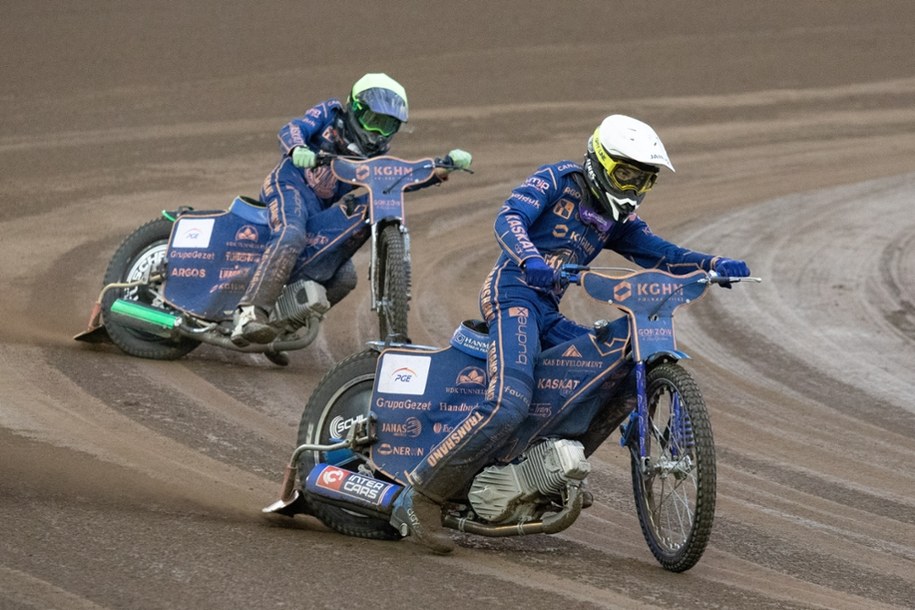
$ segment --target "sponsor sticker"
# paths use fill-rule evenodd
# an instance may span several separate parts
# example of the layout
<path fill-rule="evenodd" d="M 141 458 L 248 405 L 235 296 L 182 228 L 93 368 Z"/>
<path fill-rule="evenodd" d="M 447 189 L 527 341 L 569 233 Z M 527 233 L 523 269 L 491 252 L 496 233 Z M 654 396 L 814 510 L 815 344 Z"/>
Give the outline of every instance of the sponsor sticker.
<path fill-rule="evenodd" d="M 215 218 L 180 218 L 174 230 L 174 238 L 171 244 L 173 248 L 207 248 L 209 247 L 215 221 Z"/>
<path fill-rule="evenodd" d="M 431 357 L 401 354 L 388 354 L 384 356 L 379 376 L 378 387 L 378 393 L 421 395 L 425 393 L 429 370 L 431 363 Z"/>

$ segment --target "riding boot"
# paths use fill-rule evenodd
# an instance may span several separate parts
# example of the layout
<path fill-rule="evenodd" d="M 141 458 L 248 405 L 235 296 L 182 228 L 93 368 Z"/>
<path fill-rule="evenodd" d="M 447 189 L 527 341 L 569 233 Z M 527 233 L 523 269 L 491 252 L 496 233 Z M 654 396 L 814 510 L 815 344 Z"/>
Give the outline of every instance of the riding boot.
<path fill-rule="evenodd" d="M 442 510 L 441 506 L 429 498 L 415 491 L 413 487 L 407 487 L 400 495 L 395 502 L 390 522 L 403 535 L 411 535 L 416 541 L 437 554 L 448 554 L 452 552 L 455 546 L 453 541 L 448 535 L 442 525 Z"/>
<path fill-rule="evenodd" d="M 274 340 L 278 331 L 269 324 L 269 314 L 283 289 L 294 265 L 298 253 L 296 249 L 287 246 L 269 247 L 253 276 L 245 295 L 241 299 L 233 319 L 233 331 L 230 339 L 237 345 L 244 346 L 250 343 L 267 344 Z"/>
<path fill-rule="evenodd" d="M 278 331 L 269 325 L 267 313 L 253 304 L 238 307 L 233 318 L 233 331 L 230 338 L 234 344 L 242 347 L 250 343 L 266 344 L 272 342 Z"/>

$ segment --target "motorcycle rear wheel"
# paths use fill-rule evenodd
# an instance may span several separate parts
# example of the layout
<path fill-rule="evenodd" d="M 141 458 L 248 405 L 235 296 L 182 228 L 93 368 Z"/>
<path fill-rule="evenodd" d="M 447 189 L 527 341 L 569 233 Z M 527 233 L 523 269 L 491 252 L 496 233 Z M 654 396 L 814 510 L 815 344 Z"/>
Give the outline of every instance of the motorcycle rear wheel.
<path fill-rule="evenodd" d="M 392 335 L 402 340 L 408 339 L 408 318 L 411 283 L 411 263 L 406 249 L 405 238 L 398 225 L 390 224 L 383 228 L 380 236 L 378 257 L 379 267 L 376 279 L 376 294 L 380 302 L 378 307 L 379 327 L 379 338 L 385 340 Z"/>
<path fill-rule="evenodd" d="M 378 353 L 372 350 L 366 350 L 345 359 L 330 370 L 319 383 L 310 398 L 303 412 L 298 433 L 298 444 L 329 444 L 345 438 L 354 418 L 360 415 L 367 418 L 371 407 L 370 402 L 373 390 Z M 402 538 L 400 533 L 385 520 L 367 516 L 324 502 L 312 495 L 306 495 L 309 512 L 330 528 L 345 535 L 370 539 L 395 540 Z M 302 453 L 297 464 L 301 486 L 305 490 L 308 475 L 315 465 L 327 461 L 324 452 L 315 451 Z M 358 466 L 367 460 L 368 454 L 355 453 L 350 461 L 336 465 L 342 468 L 357 471 Z"/>
<path fill-rule="evenodd" d="M 708 543 L 714 518 L 716 498 L 716 463 L 714 442 L 705 402 L 693 377 L 677 363 L 664 363 L 650 369 L 647 378 L 647 392 L 649 419 L 648 432 L 648 464 L 645 470 L 636 454 L 632 453 L 631 468 L 635 502 L 643 535 L 653 555 L 666 570 L 679 573 L 688 570 L 699 561 Z"/>
<path fill-rule="evenodd" d="M 159 283 L 130 288 L 116 288 L 107 291 L 102 300 L 102 314 L 106 330 L 112 342 L 128 355 L 155 360 L 172 360 L 182 357 L 200 345 L 199 341 L 183 337 L 175 339 L 165 338 L 119 324 L 111 320 L 110 309 L 115 300 L 121 298 L 159 307 L 163 307 L 156 293 L 162 287 Z M 110 261 L 103 280 L 104 285 L 135 281 L 162 264 L 166 256 L 169 239 L 173 223 L 163 217 L 142 225 L 122 242 Z"/>

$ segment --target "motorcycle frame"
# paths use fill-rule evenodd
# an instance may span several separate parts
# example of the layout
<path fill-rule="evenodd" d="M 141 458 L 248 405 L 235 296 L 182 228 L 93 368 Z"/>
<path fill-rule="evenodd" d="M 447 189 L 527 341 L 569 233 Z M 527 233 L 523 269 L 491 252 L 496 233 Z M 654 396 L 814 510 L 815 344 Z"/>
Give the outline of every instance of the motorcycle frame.
<path fill-rule="evenodd" d="M 380 311 L 386 306 L 377 291 L 378 281 L 378 269 L 380 264 L 379 237 L 380 230 L 392 224 L 396 225 L 404 240 L 404 251 L 405 261 L 411 261 L 409 232 L 405 223 L 404 202 L 404 192 L 409 189 L 430 179 L 437 167 L 442 167 L 441 163 L 432 158 L 426 158 L 410 161 L 391 156 L 382 156 L 369 159 L 353 159 L 345 157 L 335 157 L 330 160 L 331 170 L 339 180 L 366 189 L 368 202 L 368 221 L 371 226 L 371 247 L 369 275 L 371 287 L 371 311 Z"/>

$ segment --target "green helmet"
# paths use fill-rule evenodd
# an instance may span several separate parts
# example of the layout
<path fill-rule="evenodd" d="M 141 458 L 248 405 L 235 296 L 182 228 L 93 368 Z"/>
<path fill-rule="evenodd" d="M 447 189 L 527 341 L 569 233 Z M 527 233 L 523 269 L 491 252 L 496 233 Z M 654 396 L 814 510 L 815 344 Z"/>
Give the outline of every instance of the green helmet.
<path fill-rule="evenodd" d="M 363 155 L 370 156 L 384 153 L 388 150 L 390 140 L 404 122 L 408 121 L 408 106 L 406 92 L 402 85 L 384 73 L 369 73 L 360 78 L 353 86 L 345 108 L 345 136 L 350 144 L 354 144 Z"/>

